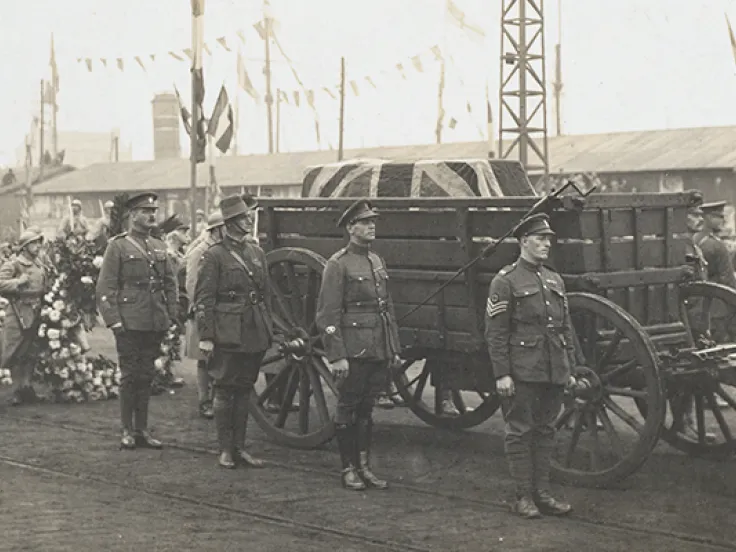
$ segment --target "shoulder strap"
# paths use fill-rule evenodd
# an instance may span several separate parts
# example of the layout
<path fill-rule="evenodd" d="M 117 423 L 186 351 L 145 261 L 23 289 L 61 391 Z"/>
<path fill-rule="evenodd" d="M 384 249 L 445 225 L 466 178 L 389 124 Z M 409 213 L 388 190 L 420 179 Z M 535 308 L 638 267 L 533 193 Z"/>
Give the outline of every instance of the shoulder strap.
<path fill-rule="evenodd" d="M 129 235 L 125 235 L 125 239 L 130 243 L 140 252 L 147 258 L 150 260 L 150 255 L 148 251 L 143 247 L 133 238 Z"/>

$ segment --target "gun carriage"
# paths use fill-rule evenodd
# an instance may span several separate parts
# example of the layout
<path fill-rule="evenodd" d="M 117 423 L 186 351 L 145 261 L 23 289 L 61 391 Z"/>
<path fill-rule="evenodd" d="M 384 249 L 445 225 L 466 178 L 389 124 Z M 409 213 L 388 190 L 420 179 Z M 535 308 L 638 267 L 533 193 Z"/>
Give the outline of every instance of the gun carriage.
<path fill-rule="evenodd" d="M 585 365 L 576 369 L 580 386 L 570 394 L 558 419 L 560 447 L 552 469 L 557 479 L 563 483 L 604 487 L 627 477 L 644 463 L 660 439 L 689 454 L 719 457 L 733 454 L 736 419 L 736 371 L 731 360 L 735 354 L 736 292 L 724 286 L 698 280 L 688 253 L 687 209 L 696 199 L 697 192 L 589 195 L 585 199 L 561 193 L 546 197 L 420 198 L 377 198 L 372 202 L 381 215 L 375 249 L 386 260 L 402 345 L 402 365 L 393 374 L 399 392 L 416 415 L 430 425 L 452 430 L 472 428 L 490 418 L 499 408 L 492 368 L 482 335 L 489 282 L 500 269 L 516 260 L 519 246 L 507 236 L 529 212 L 548 211 L 557 237 L 551 264 L 565 279 L 573 325 Z M 333 437 L 332 415 L 336 391 L 315 324 L 316 305 L 325 259 L 345 245 L 345 237 L 335 222 L 353 199 L 344 198 L 262 199 L 258 227 L 275 289 L 274 309 L 278 343 L 263 362 L 275 369 L 276 377 L 257 388 L 251 414 L 270 437 L 287 446 L 315 448 Z M 439 409 L 440 390 L 449 390 L 461 415 L 445 417 Z M 281 386 L 279 412 L 269 414 L 262 405 Z M 683 420 L 692 416 L 694 431 L 682 431 Z"/>

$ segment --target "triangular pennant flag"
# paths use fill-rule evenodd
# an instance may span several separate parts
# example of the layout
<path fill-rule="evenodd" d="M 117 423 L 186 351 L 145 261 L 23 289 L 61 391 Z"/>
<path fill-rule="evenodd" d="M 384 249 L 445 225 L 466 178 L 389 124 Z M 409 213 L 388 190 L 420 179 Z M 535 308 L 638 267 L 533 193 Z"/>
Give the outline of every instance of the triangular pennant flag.
<path fill-rule="evenodd" d="M 294 103 L 296 107 L 299 107 L 300 105 L 300 94 L 298 90 L 294 90 L 296 91 L 293 91 Z"/>
<path fill-rule="evenodd" d="M 246 42 L 245 36 L 243 32 L 239 30 L 239 31 L 236 32 L 236 34 L 240 40 L 242 44 L 245 44 Z"/>
<path fill-rule="evenodd" d="M 255 23 L 253 26 L 258 33 L 261 39 L 264 40 L 266 39 L 266 32 L 262 22 L 258 21 L 260 22 Z"/>
<path fill-rule="evenodd" d="M 373 80 L 370 76 L 366 76 L 365 79 L 375 90 L 377 87 Z"/>
<path fill-rule="evenodd" d="M 327 87 L 323 87 L 323 89 L 332 99 L 336 99 L 336 96 L 331 89 Z"/>
<path fill-rule="evenodd" d="M 220 45 L 222 48 L 229 52 L 231 51 L 231 49 L 228 45 L 226 41 L 226 38 L 227 37 L 223 36 L 216 39 L 216 40 Z"/>
<path fill-rule="evenodd" d="M 124 62 L 123 58 L 117 58 L 117 66 L 121 72 L 124 71 Z"/>
<path fill-rule="evenodd" d="M 183 58 L 176 53 L 172 51 L 170 51 L 168 52 L 171 57 L 179 61 L 184 61 L 184 58 Z M 191 53 L 191 50 L 190 51 Z"/>
<path fill-rule="evenodd" d="M 193 60 L 193 50 L 189 48 L 185 48 L 183 51 L 187 57 L 191 60 Z"/>
<path fill-rule="evenodd" d="M 466 14 L 451 0 L 446 0 L 447 12 L 449 16 L 450 22 L 454 24 L 461 29 L 465 31 L 469 31 L 478 37 L 485 37 L 485 33 L 482 28 L 467 21 Z"/>
<path fill-rule="evenodd" d="M 397 63 L 395 67 L 399 72 L 402 78 L 405 79 L 406 79 L 406 75 L 404 71 L 404 68 L 402 63 Z"/>
<path fill-rule="evenodd" d="M 77 63 L 80 63 L 81 62 L 83 58 L 77 58 Z"/>
<path fill-rule="evenodd" d="M 430 50 L 433 54 L 434 55 L 436 60 L 438 61 L 442 61 L 443 59 L 442 53 L 440 48 L 439 45 L 435 45 L 430 48 Z"/>
<path fill-rule="evenodd" d="M 307 90 L 306 94 L 306 98 L 307 102 L 312 109 L 315 109 L 315 103 L 314 105 L 315 97 L 314 90 Z"/>
<path fill-rule="evenodd" d="M 734 33 L 730 23 L 730 21 L 727 15 L 726 16 L 727 26 L 728 28 L 730 41 L 734 58 L 735 62 L 736 60 L 736 38 L 734 35 Z"/>
<path fill-rule="evenodd" d="M 318 144 L 321 144 L 321 137 L 319 120 L 315 118 L 315 129 L 316 137 Z"/>
<path fill-rule="evenodd" d="M 85 62 L 88 70 L 90 73 L 92 70 L 92 59 L 90 58 L 85 58 Z"/>
<path fill-rule="evenodd" d="M 278 96 L 277 100 L 279 101 L 283 101 L 284 103 L 289 104 L 289 99 L 286 92 L 282 90 L 278 90 Z"/>
<path fill-rule="evenodd" d="M 472 113 L 472 107 L 470 103 L 471 102 L 467 102 L 466 104 L 466 108 L 468 113 Z"/>
<path fill-rule="evenodd" d="M 208 134 L 214 138 L 216 147 L 223 153 L 226 153 L 229 148 L 234 133 L 233 124 L 233 113 L 225 87 L 222 86 L 212 113 L 208 126 Z"/>
<path fill-rule="evenodd" d="M 100 60 L 104 67 L 107 68 L 107 62 L 106 58 L 100 58 Z"/>
<path fill-rule="evenodd" d="M 154 60 L 155 62 L 156 54 L 150 54 L 150 58 L 153 62 Z"/>
<path fill-rule="evenodd" d="M 260 96 L 249 77 L 247 72 L 242 54 L 238 51 L 237 60 L 237 65 L 238 83 L 241 88 L 258 102 L 260 102 Z"/>
<path fill-rule="evenodd" d="M 205 42 L 202 46 L 203 50 L 209 55 L 212 56 L 212 53 L 209 47 Z"/>
<path fill-rule="evenodd" d="M 416 55 L 411 58 L 412 63 L 415 68 L 419 73 L 423 72 L 423 67 L 421 61 L 420 55 Z"/>
<path fill-rule="evenodd" d="M 144 65 L 140 56 L 135 56 L 135 60 L 144 71 L 144 72 L 147 71 L 145 65 Z"/>
<path fill-rule="evenodd" d="M 457 124 L 457 120 L 453 117 L 451 117 L 449 123 L 448 122 L 448 126 L 450 129 L 454 129 L 455 128 Z"/>
<path fill-rule="evenodd" d="M 351 80 L 350 83 L 351 89 L 352 87 L 353 92 L 356 97 L 359 96 L 359 92 L 357 84 L 357 82 L 353 80 Z"/>

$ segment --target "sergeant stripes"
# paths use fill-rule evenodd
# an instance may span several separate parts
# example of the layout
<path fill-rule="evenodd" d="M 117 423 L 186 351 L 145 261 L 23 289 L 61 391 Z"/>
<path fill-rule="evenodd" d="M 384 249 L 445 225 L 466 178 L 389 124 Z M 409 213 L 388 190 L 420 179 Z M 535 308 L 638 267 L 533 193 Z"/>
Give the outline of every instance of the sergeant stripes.
<path fill-rule="evenodd" d="M 486 315 L 490 318 L 492 318 L 503 313 L 507 311 L 509 302 L 507 301 L 501 301 L 493 302 L 490 298 L 487 300 Z"/>

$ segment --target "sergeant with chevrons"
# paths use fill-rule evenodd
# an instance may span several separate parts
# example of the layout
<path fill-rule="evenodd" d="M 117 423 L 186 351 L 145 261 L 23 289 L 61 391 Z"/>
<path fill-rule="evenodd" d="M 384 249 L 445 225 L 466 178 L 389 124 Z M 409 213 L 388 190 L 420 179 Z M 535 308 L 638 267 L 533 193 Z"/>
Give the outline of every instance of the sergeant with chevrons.
<path fill-rule="evenodd" d="M 164 242 L 151 236 L 151 232 L 156 226 L 156 216 L 158 209 L 158 195 L 148 191 L 131 197 L 126 204 L 130 225 L 130 230 L 111 239 L 106 248 L 96 288 L 98 307 L 105 324 L 114 331 L 121 373 L 120 398 L 120 412 L 122 429 L 121 448 L 132 449 L 136 447 L 161 448 L 161 442 L 151 436 L 148 430 L 148 409 L 155 370 L 154 365 L 164 335 L 174 322 L 177 312 L 177 284 Z"/>
<path fill-rule="evenodd" d="M 372 436 L 372 413 L 376 397 L 385 388 L 390 364 L 399 362 L 400 343 L 393 305 L 388 289 L 388 274 L 383 259 L 370 249 L 375 237 L 375 220 L 378 215 L 367 200 L 358 200 L 346 209 L 338 222 L 338 227 L 345 227 L 350 237 L 348 245 L 333 255 L 328 261 L 324 270 L 318 302 L 316 322 L 322 334 L 328 360 L 338 381 L 338 402 L 335 420 L 337 438 L 342 464 L 342 485 L 349 490 L 362 490 L 367 487 L 387 489 L 387 482 L 376 477 L 370 466 L 370 452 Z"/>
<path fill-rule="evenodd" d="M 515 231 L 521 250 L 519 259 L 513 264 L 502 269 L 493 279 L 490 286 L 485 319 L 485 334 L 505 421 L 505 452 L 511 477 L 516 487 L 516 500 L 513 511 L 526 519 L 539 517 L 541 512 L 548 515 L 563 515 L 571 512 L 571 506 L 552 497 L 549 487 L 550 463 L 555 444 L 555 422 L 563 402 L 565 385 L 575 385 L 570 364 L 576 357 L 573 334 L 564 285 L 561 276 L 543 265 L 549 256 L 552 232 L 547 214 L 539 214 L 528 218 Z"/>

